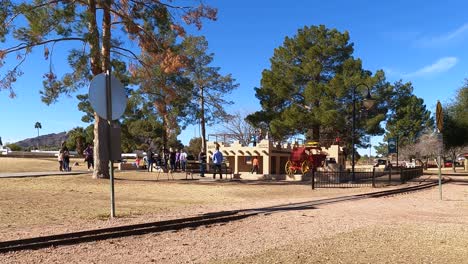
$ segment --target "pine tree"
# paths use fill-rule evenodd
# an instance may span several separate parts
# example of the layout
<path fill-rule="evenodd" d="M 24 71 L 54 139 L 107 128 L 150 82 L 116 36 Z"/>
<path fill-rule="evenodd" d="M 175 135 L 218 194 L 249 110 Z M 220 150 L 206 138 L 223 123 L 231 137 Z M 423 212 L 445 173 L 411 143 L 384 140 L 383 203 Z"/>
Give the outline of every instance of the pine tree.
<path fill-rule="evenodd" d="M 20 68 L 34 48 L 43 47 L 44 57 L 50 64 L 43 81 L 42 100 L 47 104 L 55 102 L 61 94 L 70 94 L 86 86 L 93 76 L 111 70 L 111 58 L 126 59 L 133 65 L 146 65 L 137 54 L 140 53 L 155 58 L 165 57 L 161 62 L 162 67 L 170 68 L 177 55 L 167 50 L 162 35 L 172 32 L 179 36 L 185 35 L 184 29 L 179 22 L 183 21 L 188 24 L 193 24 L 201 28 L 201 18 L 216 19 L 216 10 L 202 4 L 197 7 L 188 7 L 176 6 L 175 1 L 116 1 L 110 0 L 66 1 L 38 0 L 20 3 L 16 1 L 5 0 L 0 2 L 0 41 L 5 42 L 7 38 L 18 41 L 10 47 L 0 50 L 0 66 L 4 68 L 6 56 L 16 54 L 17 64 L 8 69 L 4 76 L 0 78 L 0 89 L 9 89 L 11 98 L 15 96 L 13 84 L 23 73 Z M 107 121 L 94 114 L 95 126 L 95 150 L 96 154 L 94 178 L 109 178 L 108 161 L 100 157 L 106 146 L 104 139 L 108 129 Z M 63 42 L 76 44 L 69 53 L 68 62 L 71 68 L 70 72 L 59 78 L 54 71 L 53 62 L 54 49 L 58 49 Z M 127 42 L 135 42 L 139 47 L 134 50 L 124 48 Z"/>
<path fill-rule="evenodd" d="M 398 138 L 398 142 L 399 148 L 409 144 L 415 144 L 418 138 L 428 130 L 432 130 L 434 126 L 434 122 L 432 118 L 429 110 L 427 110 L 423 99 L 419 98 L 413 94 L 413 88 L 411 83 L 403 83 L 401 81 L 394 83 L 392 96 L 390 97 L 389 114 L 386 126 L 387 133 L 384 137 L 385 142 L 389 138 Z"/>
<path fill-rule="evenodd" d="M 346 142 L 351 142 L 352 111 L 353 97 L 355 98 L 357 113 L 361 109 L 363 99 L 367 92 L 366 86 L 370 88 L 372 93 L 376 93 L 381 88 L 386 87 L 385 76 L 380 70 L 374 77 L 369 71 L 363 70 L 361 61 L 353 57 L 353 45 L 350 41 L 348 32 L 343 32 L 320 25 L 299 29 L 294 38 L 286 37 L 282 46 L 275 49 L 273 56 L 270 60 L 272 66 L 262 72 L 261 87 L 255 88 L 256 96 L 260 101 L 262 110 L 248 116 L 248 121 L 258 127 L 268 130 L 272 137 L 277 140 L 281 140 L 297 134 L 305 135 L 307 140 L 322 141 L 329 141 L 339 137 Z M 360 145 L 364 133 L 378 134 L 383 132 L 380 123 L 385 117 L 386 110 L 380 106 L 385 100 L 378 95 L 374 95 L 378 100 L 375 110 L 364 118 L 357 117 L 356 135 L 356 143 Z"/>

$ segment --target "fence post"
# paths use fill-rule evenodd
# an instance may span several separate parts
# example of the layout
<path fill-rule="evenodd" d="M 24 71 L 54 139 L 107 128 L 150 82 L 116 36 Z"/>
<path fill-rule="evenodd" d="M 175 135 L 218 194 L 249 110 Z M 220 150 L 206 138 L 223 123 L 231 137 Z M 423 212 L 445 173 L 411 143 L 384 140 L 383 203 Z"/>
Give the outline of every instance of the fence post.
<path fill-rule="evenodd" d="M 312 184 L 311 182 L 312 190 L 316 189 L 315 188 L 315 171 L 316 170 L 312 169 Z"/>
<path fill-rule="evenodd" d="M 401 183 L 405 183 L 406 181 L 406 179 L 404 178 L 406 178 L 404 174 L 403 173 L 403 169 L 404 168 L 400 167 L 400 181 Z"/>
<path fill-rule="evenodd" d="M 373 167 L 372 170 L 372 187 L 375 188 L 375 167 Z"/>
<path fill-rule="evenodd" d="M 391 185 L 392 172 L 392 168 L 390 165 L 389 170 L 389 185 Z"/>

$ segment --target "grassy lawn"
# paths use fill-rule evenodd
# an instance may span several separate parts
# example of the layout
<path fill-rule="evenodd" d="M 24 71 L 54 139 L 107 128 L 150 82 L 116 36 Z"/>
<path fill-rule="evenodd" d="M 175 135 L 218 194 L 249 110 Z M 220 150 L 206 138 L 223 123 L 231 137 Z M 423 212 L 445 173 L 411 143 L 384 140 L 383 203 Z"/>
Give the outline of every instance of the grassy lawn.
<path fill-rule="evenodd" d="M 0 173 L 13 172 L 40 172 L 59 171 L 59 164 L 56 157 L 47 158 L 43 157 L 39 158 L 2 157 L 1 157 L 0 158 Z M 71 158 L 70 163 L 74 170 L 87 170 L 86 164 L 82 158 Z M 73 166 L 74 163 L 78 163 L 78 166 Z"/>
<path fill-rule="evenodd" d="M 322 189 L 318 191 L 311 191 L 309 184 L 283 184 L 226 182 L 215 182 L 187 181 L 181 180 L 169 181 L 164 174 L 156 182 L 156 174 L 143 171 L 115 171 L 115 191 L 116 211 L 118 217 L 130 217 L 151 214 L 169 214 L 189 208 L 215 208 L 219 206 L 226 206 L 232 209 L 243 207 L 256 207 L 255 203 L 268 202 L 276 204 L 299 199 L 312 199 L 316 197 L 339 195 L 351 191 L 340 189 Z M 79 175 L 69 176 L 56 176 L 21 178 L 0 178 L 0 228 L 20 228 L 24 227 L 66 223 L 74 220 L 85 221 L 98 219 L 107 220 L 109 216 L 110 206 L 110 185 L 108 179 L 92 179 L 91 173 Z M 58 169 L 56 159 L 6 158 L 0 158 L 0 172 L 45 171 L 53 171 Z M 78 170 L 85 170 L 85 164 L 81 162 Z M 179 174 L 177 179 L 185 178 L 185 174 Z"/>

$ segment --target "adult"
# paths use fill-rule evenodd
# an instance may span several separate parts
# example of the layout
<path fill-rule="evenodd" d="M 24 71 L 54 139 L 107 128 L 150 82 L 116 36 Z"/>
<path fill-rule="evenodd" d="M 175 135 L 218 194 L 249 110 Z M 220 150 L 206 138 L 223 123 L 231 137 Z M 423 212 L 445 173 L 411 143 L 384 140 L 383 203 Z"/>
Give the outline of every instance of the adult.
<path fill-rule="evenodd" d="M 66 171 L 71 171 L 70 164 L 70 154 L 68 149 L 65 145 L 62 149 L 63 159 L 63 170 Z"/>
<path fill-rule="evenodd" d="M 169 171 L 167 170 L 171 168 L 168 167 L 169 161 L 169 157 L 170 155 L 167 149 L 163 147 L 161 155 L 161 165 L 164 171 Z"/>
<path fill-rule="evenodd" d="M 186 150 L 182 150 L 179 157 L 180 161 L 181 168 L 184 172 L 186 171 L 187 157 L 187 153 L 184 151 Z"/>
<path fill-rule="evenodd" d="M 205 173 L 206 161 L 207 157 L 205 151 L 204 153 L 203 149 L 202 149 L 199 154 L 198 157 L 200 165 L 200 175 L 201 177 L 205 177 Z"/>
<path fill-rule="evenodd" d="M 94 155 L 93 147 L 88 143 L 86 148 L 85 149 L 83 153 L 85 157 L 85 162 L 86 160 L 87 164 L 88 171 L 90 171 L 92 167 L 94 170 L 94 160 L 93 153 Z"/>
<path fill-rule="evenodd" d="M 63 152 L 66 145 L 65 146 L 66 142 L 64 140 L 61 144 L 58 155 L 59 169 L 60 171 L 64 171 L 64 167 L 63 158 L 64 157 Z"/>
<path fill-rule="evenodd" d="M 58 155 L 59 169 L 61 171 L 63 171 L 63 150 L 62 147 L 59 151 Z"/>
<path fill-rule="evenodd" d="M 259 166 L 259 162 L 258 157 L 254 157 L 254 159 L 252 161 L 252 166 L 253 164 L 251 172 L 252 173 L 256 172 L 254 173 L 258 174 Z"/>
<path fill-rule="evenodd" d="M 177 170 L 181 168 L 181 159 L 180 161 L 181 150 L 176 149 L 176 154 L 175 169 Z"/>
<path fill-rule="evenodd" d="M 212 159 L 214 167 L 213 178 L 215 180 L 216 172 L 219 171 L 220 177 L 221 180 L 222 178 L 222 172 L 221 167 L 223 160 L 223 156 L 221 152 L 219 150 L 219 146 L 217 146 L 214 154 L 213 155 Z"/>
<path fill-rule="evenodd" d="M 147 156 L 148 168 L 147 167 L 148 172 L 152 172 L 153 170 L 154 158 L 154 154 L 152 150 L 148 150 Z"/>
<path fill-rule="evenodd" d="M 170 170 L 171 172 L 175 172 L 176 168 L 176 153 L 177 153 L 174 149 L 170 148 L 169 159 L 170 166 Z"/>

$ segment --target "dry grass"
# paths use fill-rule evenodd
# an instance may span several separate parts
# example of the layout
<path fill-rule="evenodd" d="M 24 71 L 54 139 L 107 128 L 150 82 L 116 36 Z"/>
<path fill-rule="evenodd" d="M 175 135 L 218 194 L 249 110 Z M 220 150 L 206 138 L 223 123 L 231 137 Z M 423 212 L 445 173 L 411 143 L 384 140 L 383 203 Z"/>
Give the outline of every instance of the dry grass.
<path fill-rule="evenodd" d="M 56 158 L 34 158 L 0 157 L 0 173 L 9 172 L 30 172 L 53 171 L 59 171 L 59 164 Z M 71 164 L 78 162 L 80 166 L 76 169 L 85 169 L 85 165 L 82 158 L 71 158 Z"/>
<path fill-rule="evenodd" d="M 149 173 L 142 171 L 127 171 L 123 172 L 115 171 L 115 189 L 116 209 L 118 217 L 125 217 L 154 214 L 169 214 L 189 208 L 214 208 L 227 205 L 234 209 L 243 207 L 254 206 L 257 202 L 268 201 L 273 204 L 280 199 L 307 199 L 313 196 L 326 196 L 349 192 L 349 190 L 323 190 L 319 192 L 311 192 L 310 186 L 297 184 L 253 184 L 226 182 L 177 181 L 168 181 L 165 175 L 161 175 L 160 180 L 156 182 L 156 173 Z M 110 209 L 110 185 L 108 180 L 93 180 L 90 173 L 76 176 L 53 176 L 33 178 L 0 178 L 0 228 L 18 229 L 26 227 L 68 223 L 75 220 L 84 221 L 108 218 Z M 45 159 L 0 158 L 1 172 L 10 171 L 14 172 L 29 171 L 47 171 L 54 170 L 57 164 L 55 160 Z M 176 178 L 185 178 L 185 174 L 178 174 Z"/>
<path fill-rule="evenodd" d="M 0 228 L 60 223 L 76 218 L 85 219 L 107 218 L 109 214 L 109 181 L 92 179 L 90 174 L 75 176 L 56 176 L 33 178 L 9 178 L 1 179 L 0 190 L 0 211 L 5 212 L 0 215 Z M 189 207 L 207 205 L 221 205 L 230 204 L 234 207 L 240 204 L 252 202 L 259 200 L 272 200 L 291 197 L 294 192 L 294 198 L 306 198 L 312 196 L 309 185 L 247 185 L 239 183 L 213 183 L 201 184 L 194 182 L 177 182 L 164 180 L 156 181 L 154 174 L 143 172 L 128 172 L 122 173 L 116 172 L 115 191 L 117 214 L 122 216 L 150 214 L 174 211 L 184 207 Z"/>
<path fill-rule="evenodd" d="M 444 187 L 444 201 L 439 200 L 437 189 L 379 199 L 371 199 L 319 206 L 313 210 L 295 210 L 273 213 L 229 223 L 164 233 L 102 241 L 85 244 L 39 250 L 0 254 L 1 263 L 216 263 L 466 263 L 467 256 L 466 246 L 468 233 L 466 211 L 466 178 L 454 176 L 454 183 Z M 109 213 L 109 181 L 92 179 L 90 174 L 74 176 L 53 176 L 33 178 L 0 178 L 0 241 L 140 222 L 146 222 L 187 216 L 205 212 L 265 206 L 297 202 L 366 191 L 371 188 L 310 190 L 310 186 L 295 183 L 237 182 L 168 181 L 164 175 L 158 182 L 155 173 L 129 171 L 117 172 L 115 184 L 117 219 L 107 221 Z M 14 164 L 21 164 L 47 171 L 56 161 L 18 159 Z M 177 180 L 186 176 L 179 174 Z"/>

